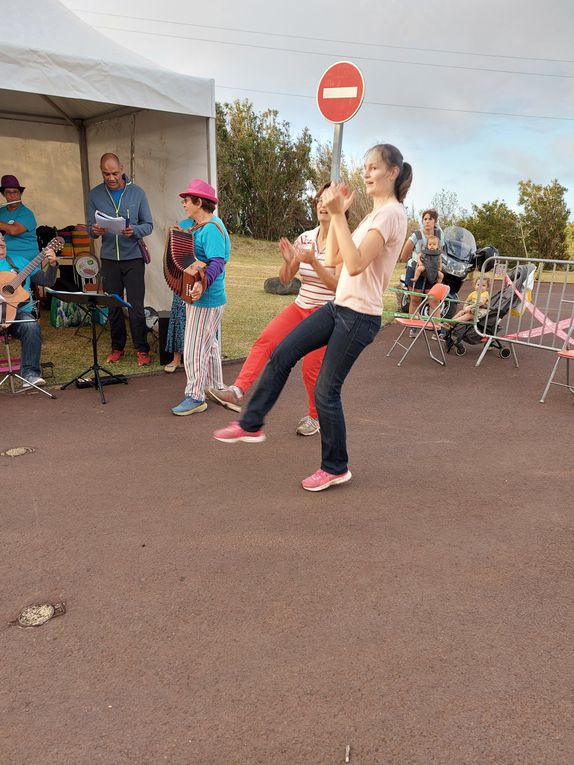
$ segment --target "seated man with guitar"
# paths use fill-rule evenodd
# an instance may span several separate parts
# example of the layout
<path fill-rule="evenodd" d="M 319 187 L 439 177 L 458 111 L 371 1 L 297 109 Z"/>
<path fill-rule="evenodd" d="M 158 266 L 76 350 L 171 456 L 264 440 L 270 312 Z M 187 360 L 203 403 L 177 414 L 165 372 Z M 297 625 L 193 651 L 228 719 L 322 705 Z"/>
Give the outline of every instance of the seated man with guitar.
<path fill-rule="evenodd" d="M 21 376 L 26 379 L 25 387 L 45 385 L 45 381 L 41 376 L 41 368 L 40 364 L 42 339 L 40 326 L 34 313 L 34 304 L 30 294 L 33 285 L 53 287 L 57 274 L 57 263 L 56 252 L 62 248 L 64 241 L 57 237 L 31 261 L 15 255 L 13 259 L 8 251 L 3 237 L 0 233 L 0 324 L 2 328 L 9 327 L 12 335 L 21 341 Z M 39 270 L 43 259 L 47 259 L 49 266 L 46 271 Z"/>

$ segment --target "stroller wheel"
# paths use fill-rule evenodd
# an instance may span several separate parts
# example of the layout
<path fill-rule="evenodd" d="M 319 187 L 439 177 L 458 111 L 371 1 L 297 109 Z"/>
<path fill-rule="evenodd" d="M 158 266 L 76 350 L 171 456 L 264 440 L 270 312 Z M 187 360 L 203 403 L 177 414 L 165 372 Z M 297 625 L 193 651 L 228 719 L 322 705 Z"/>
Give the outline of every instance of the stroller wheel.
<path fill-rule="evenodd" d="M 456 347 L 456 355 L 459 356 L 464 356 L 466 353 L 466 347 L 462 344 L 457 344 Z"/>
<path fill-rule="evenodd" d="M 499 354 L 500 357 L 505 359 L 510 357 L 511 355 L 511 349 L 507 347 L 504 347 L 500 349 Z"/>

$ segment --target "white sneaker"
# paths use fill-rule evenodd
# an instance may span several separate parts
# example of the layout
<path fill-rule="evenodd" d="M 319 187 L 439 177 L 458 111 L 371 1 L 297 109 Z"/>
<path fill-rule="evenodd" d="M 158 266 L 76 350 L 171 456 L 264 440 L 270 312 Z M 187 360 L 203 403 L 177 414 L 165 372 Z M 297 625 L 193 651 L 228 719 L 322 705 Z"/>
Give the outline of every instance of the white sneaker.
<path fill-rule="evenodd" d="M 41 387 L 46 385 L 45 379 L 41 377 L 32 377 L 22 383 L 22 388 L 29 388 L 35 385 L 36 386 Z"/>
<path fill-rule="evenodd" d="M 296 430 L 297 434 L 305 436 L 310 436 L 316 434 L 320 429 L 320 425 L 317 419 L 314 418 L 309 415 L 307 415 L 300 420 Z"/>
<path fill-rule="evenodd" d="M 224 407 L 236 412 L 241 412 L 243 397 L 242 391 L 236 386 L 232 386 L 234 385 L 220 389 L 214 388 L 209 388 L 205 391 L 208 398 Z"/>
<path fill-rule="evenodd" d="M 414 329 L 416 328 L 411 328 L 409 331 L 408 336 L 410 339 L 415 338 L 417 335 L 418 330 Z"/>

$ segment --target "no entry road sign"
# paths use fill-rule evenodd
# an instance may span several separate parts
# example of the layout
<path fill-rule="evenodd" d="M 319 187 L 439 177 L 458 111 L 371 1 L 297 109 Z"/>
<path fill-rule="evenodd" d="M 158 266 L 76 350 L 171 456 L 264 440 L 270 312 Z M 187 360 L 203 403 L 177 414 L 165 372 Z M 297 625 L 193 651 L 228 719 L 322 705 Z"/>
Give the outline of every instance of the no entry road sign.
<path fill-rule="evenodd" d="M 358 111 L 362 103 L 364 95 L 364 80 L 361 72 L 356 65 L 346 61 L 342 61 L 334 64 L 325 71 L 320 80 L 316 95 L 318 107 L 324 117 L 331 122 L 339 124 L 351 119 Z"/>

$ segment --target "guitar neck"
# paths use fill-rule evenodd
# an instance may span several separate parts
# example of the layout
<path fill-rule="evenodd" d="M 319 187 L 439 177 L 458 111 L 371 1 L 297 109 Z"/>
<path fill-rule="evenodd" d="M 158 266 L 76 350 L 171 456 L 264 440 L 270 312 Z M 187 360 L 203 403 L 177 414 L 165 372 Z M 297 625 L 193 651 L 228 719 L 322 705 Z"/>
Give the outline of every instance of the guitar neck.
<path fill-rule="evenodd" d="M 26 279 L 42 262 L 45 256 L 47 248 L 44 248 L 26 267 L 19 272 L 9 284 L 9 286 L 15 289 L 22 285 Z"/>

